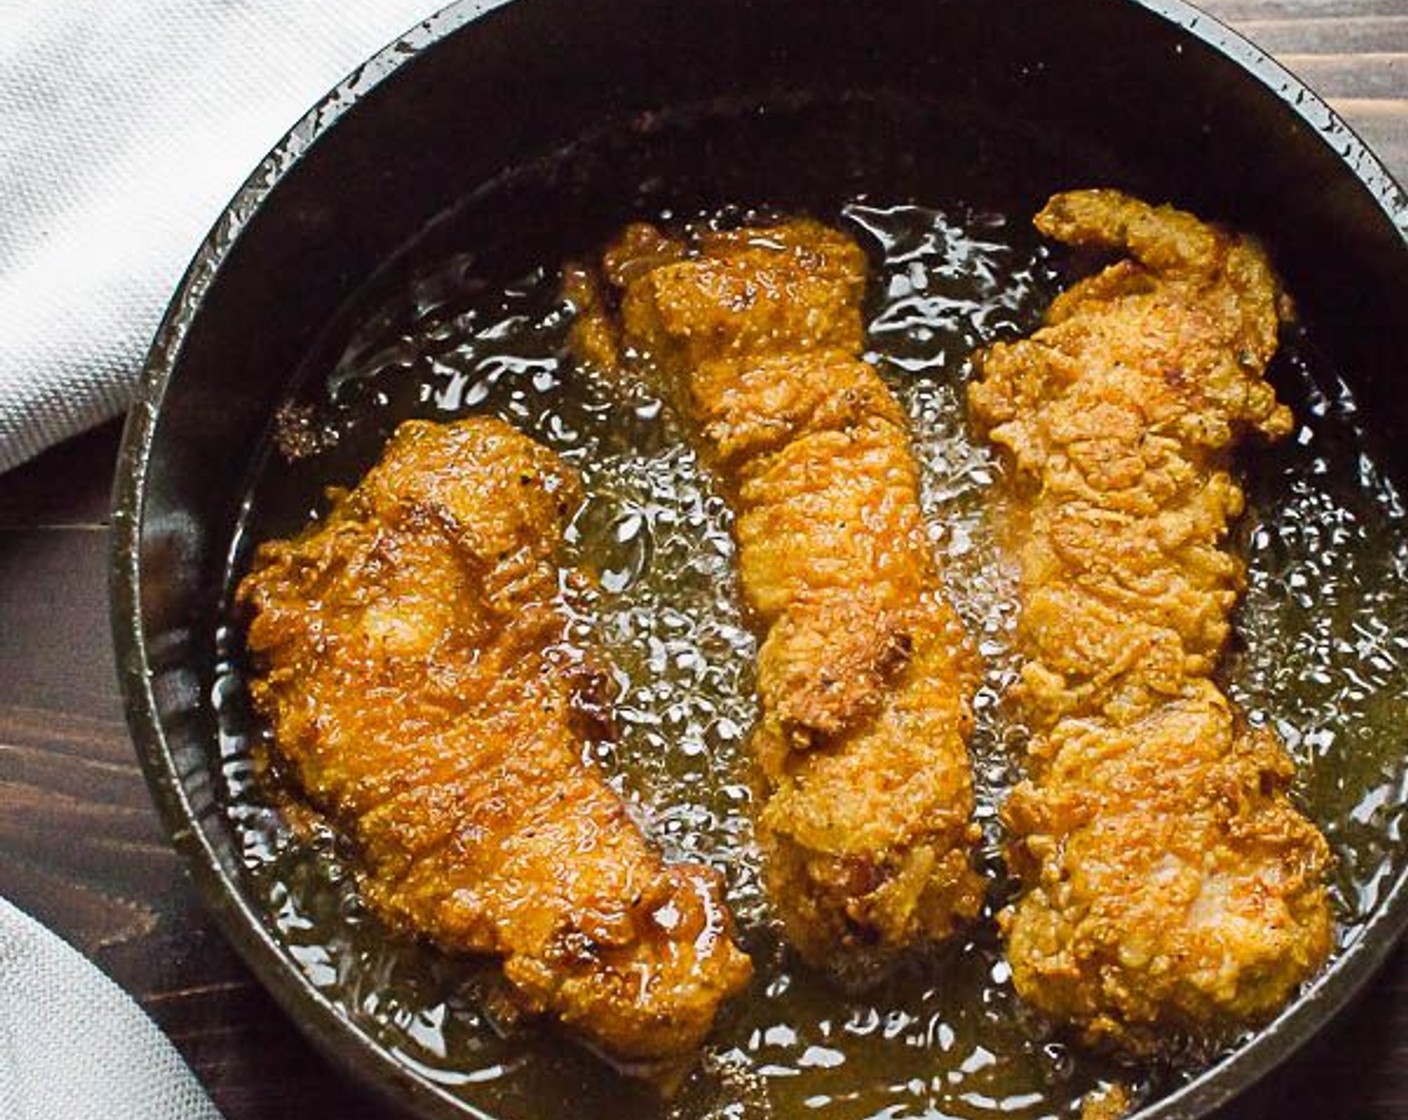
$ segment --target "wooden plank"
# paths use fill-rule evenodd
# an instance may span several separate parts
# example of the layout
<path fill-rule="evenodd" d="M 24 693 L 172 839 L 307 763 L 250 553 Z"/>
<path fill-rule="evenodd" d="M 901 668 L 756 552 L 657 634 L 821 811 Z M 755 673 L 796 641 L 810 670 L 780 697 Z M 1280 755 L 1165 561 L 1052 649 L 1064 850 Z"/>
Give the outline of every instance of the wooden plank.
<path fill-rule="evenodd" d="M 1330 102 L 1331 107 L 1340 115 L 1380 159 L 1401 185 L 1408 186 L 1408 98 L 1377 100 L 1336 99 Z"/>
<path fill-rule="evenodd" d="M 1378 51 L 1408 51 L 1408 14 L 1380 16 L 1247 20 L 1236 21 L 1236 30 L 1265 50 L 1278 54 L 1285 52 L 1318 53 L 1344 53 Z"/>
<path fill-rule="evenodd" d="M 111 483 L 122 426 L 120 421 L 115 421 L 72 439 L 5 474 L 0 474 L 0 529 L 48 526 L 93 528 L 106 526 L 109 514 Z"/>
<path fill-rule="evenodd" d="M 106 530 L 66 528 L 59 530 L 0 529 L 0 666 L 0 704 L 20 705 L 106 718 L 118 717 L 121 710 L 115 673 L 108 614 L 107 583 L 109 536 Z M 59 510 L 87 508 L 84 503 L 64 500 Z M 106 487 L 102 480 L 89 479 L 90 488 Z"/>
<path fill-rule="evenodd" d="M 1408 52 L 1380 52 L 1357 54 L 1338 53 L 1328 54 L 1290 52 L 1278 55 L 1277 60 L 1324 98 L 1390 99 L 1401 95 L 1408 84 Z"/>
<path fill-rule="evenodd" d="M 180 877 L 179 863 L 155 817 L 151 801 L 124 728 L 115 718 L 102 719 L 5 705 L 0 708 L 0 849 L 6 857 L 0 864 L 0 894 L 42 918 L 50 914 L 63 920 L 59 927 L 83 949 L 90 952 L 145 936 L 159 925 L 157 902 Z"/>
<path fill-rule="evenodd" d="M 1403 0 L 1199 0 L 1197 6 L 1220 20 L 1233 24 L 1243 21 L 1275 19 L 1308 21 L 1330 19 L 1399 16 L 1404 14 Z"/>

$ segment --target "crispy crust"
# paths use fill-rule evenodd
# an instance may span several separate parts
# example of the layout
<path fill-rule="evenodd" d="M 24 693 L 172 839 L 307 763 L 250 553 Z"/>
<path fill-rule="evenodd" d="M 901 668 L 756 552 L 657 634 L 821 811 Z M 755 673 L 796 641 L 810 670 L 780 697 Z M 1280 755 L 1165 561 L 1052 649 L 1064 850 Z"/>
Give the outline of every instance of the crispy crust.
<path fill-rule="evenodd" d="M 608 361 L 616 376 L 626 367 L 662 383 L 693 421 L 700 445 L 732 495 L 742 588 L 763 637 L 759 658 L 761 718 L 751 741 L 760 776 L 759 823 L 769 887 L 793 943 L 814 963 L 835 963 L 838 951 L 863 947 L 887 951 L 946 937 L 980 909 L 984 886 L 970 865 L 977 834 L 967 739 L 972 722 L 967 699 L 977 677 L 973 653 L 942 588 L 925 534 L 918 498 L 918 476 L 901 409 L 872 368 L 860 360 L 865 258 L 853 240 L 812 221 L 793 222 L 703 235 L 692 244 L 668 238 L 650 226 L 632 226 L 606 255 L 603 271 L 619 294 L 618 344 L 635 359 Z M 608 329 L 586 323 L 582 338 L 603 338 Z"/>
<path fill-rule="evenodd" d="M 581 590 L 582 579 L 554 563 L 566 518 L 581 503 L 579 480 L 555 455 L 496 419 L 471 419 L 452 424 L 405 423 L 363 481 L 298 538 L 263 544 L 237 594 L 253 613 L 247 640 L 260 672 L 251 684 L 255 704 L 273 725 L 278 751 L 310 799 L 340 823 L 360 848 L 362 896 L 390 924 L 452 950 L 499 955 L 516 1004 L 529 1012 L 550 1014 L 617 1058 L 653 1061 L 686 1053 L 701 1043 L 721 1002 L 745 986 L 751 965 L 734 943 L 718 876 L 695 863 L 663 864 L 597 771 L 582 761 L 582 735 L 604 710 L 603 675 L 569 640 L 561 586 Z"/>
<path fill-rule="evenodd" d="M 1287 304 L 1259 245 L 1168 207 L 1154 207 L 1112 191 L 1078 191 L 1054 197 L 1035 221 L 1044 234 L 1071 245 L 1119 254 L 1119 260 L 1057 297 L 1042 328 L 1028 339 L 994 346 L 980 357 L 981 379 L 970 388 L 972 417 L 1015 466 L 1006 509 L 1022 571 L 1018 645 L 1026 659 L 1014 704 L 1032 731 L 1028 774 L 1004 807 L 1011 863 L 1026 891 L 1000 918 L 1018 992 L 1035 1007 L 1075 1027 L 1088 1041 L 1136 1055 L 1190 1041 L 1214 1043 L 1274 1014 L 1329 954 L 1332 921 L 1323 878 L 1329 855 L 1325 840 L 1289 801 L 1292 763 L 1273 733 L 1249 727 L 1211 678 L 1229 636 L 1229 618 L 1241 588 L 1241 566 L 1226 548 L 1227 528 L 1244 502 L 1227 464 L 1231 449 L 1249 433 L 1276 439 L 1290 432 L 1293 419 L 1263 378 Z"/>

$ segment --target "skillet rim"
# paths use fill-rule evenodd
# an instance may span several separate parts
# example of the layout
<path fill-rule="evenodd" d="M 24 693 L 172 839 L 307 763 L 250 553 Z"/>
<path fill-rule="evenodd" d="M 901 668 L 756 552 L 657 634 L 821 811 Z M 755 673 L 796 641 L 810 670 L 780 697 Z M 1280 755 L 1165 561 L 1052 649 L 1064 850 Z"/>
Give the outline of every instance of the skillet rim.
<path fill-rule="evenodd" d="M 204 833 L 186 792 L 156 707 L 142 618 L 141 545 L 148 475 L 165 392 L 181 365 L 185 340 L 204 303 L 204 295 L 245 229 L 256 222 L 263 205 L 315 144 L 365 97 L 432 47 L 515 0 L 458 0 L 411 28 L 345 77 L 291 128 L 245 181 L 198 248 L 166 311 L 148 352 L 125 427 L 113 487 L 109 596 L 118 680 L 134 747 L 166 832 L 222 933 L 302 1033 L 337 1066 L 392 1101 L 433 1120 L 497 1119 L 402 1063 L 344 1014 L 294 967 Z M 1270 1073 L 1337 1016 L 1376 974 L 1408 926 L 1408 868 L 1404 869 L 1357 937 L 1324 972 L 1272 1021 L 1182 1086 L 1131 1116 L 1130 1120 L 1192 1120 L 1206 1116 Z M 1389 219 L 1408 253 L 1408 196 L 1374 153 L 1328 105 L 1281 64 L 1237 32 L 1185 0 L 1122 0 L 1201 42 L 1261 86 L 1310 127 Z"/>

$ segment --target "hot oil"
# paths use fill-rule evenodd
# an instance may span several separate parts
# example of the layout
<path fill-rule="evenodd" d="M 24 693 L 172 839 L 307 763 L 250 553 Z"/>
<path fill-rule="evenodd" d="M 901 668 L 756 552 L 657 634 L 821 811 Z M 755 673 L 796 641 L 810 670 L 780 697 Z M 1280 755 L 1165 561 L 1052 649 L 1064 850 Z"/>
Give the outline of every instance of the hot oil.
<path fill-rule="evenodd" d="M 1298 762 L 1302 800 L 1327 835 L 1337 859 L 1331 882 L 1339 914 L 1338 943 L 1342 949 L 1355 940 L 1403 862 L 1404 819 L 1408 809 L 1408 774 L 1403 755 L 1403 729 L 1408 727 L 1408 590 L 1408 513 L 1391 481 L 1377 468 L 1354 395 L 1316 352 L 1312 341 L 1299 332 L 1278 364 L 1278 390 L 1297 416 L 1298 430 L 1284 444 L 1260 450 L 1247 478 L 1250 513 L 1242 522 L 1239 545 L 1248 562 L 1248 589 L 1237 616 L 1239 642 L 1228 667 L 1230 690 L 1254 722 L 1272 725 Z"/>
<path fill-rule="evenodd" d="M 758 973 L 748 996 L 725 1013 L 701 1065 L 669 1103 L 549 1032 L 490 1021 L 495 969 L 392 937 L 357 902 L 352 861 L 326 825 L 291 831 L 250 762 L 257 731 L 244 700 L 238 619 L 220 636 L 226 658 L 218 689 L 228 809 L 244 843 L 248 881 L 278 939 L 309 978 L 359 1026 L 428 1078 L 495 1114 L 527 1118 L 573 1111 L 633 1117 L 1020 1117 L 1075 1116 L 1087 1090 L 1117 1076 L 1151 1099 L 1194 1072 L 1122 1073 L 1067 1045 L 1018 1006 L 989 914 L 964 938 L 927 958 L 909 960 L 873 991 L 851 995 L 793 961 L 771 927 L 751 830 L 747 731 L 754 717 L 753 639 L 739 606 L 729 508 L 685 442 L 667 401 L 607 389 L 564 356 L 571 311 L 558 300 L 556 259 L 509 281 L 471 259 L 454 255 L 416 277 L 399 299 L 366 314 L 333 373 L 303 401 L 317 454 L 290 462 L 271 452 L 255 482 L 231 574 L 247 567 L 250 542 L 295 530 L 324 506 L 322 486 L 355 481 L 401 419 L 496 413 L 556 449 L 580 469 L 590 498 L 571 526 L 569 561 L 596 572 L 600 588 L 582 625 L 616 667 L 618 738 L 584 745 L 668 856 L 704 859 L 723 873 Z M 1278 363 L 1277 382 L 1303 424 L 1296 439 L 1248 458 L 1249 509 L 1240 529 L 1250 573 L 1228 685 L 1255 720 L 1273 723 L 1301 762 L 1303 802 L 1335 846 L 1341 947 L 1352 941 L 1400 863 L 1405 771 L 1401 731 L 1408 713 L 1408 515 L 1362 451 L 1353 398 L 1303 339 Z M 831 215 L 873 252 L 870 356 L 911 415 L 932 537 L 953 597 L 987 661 L 972 745 L 994 906 L 1010 895 L 998 853 L 997 805 L 1018 774 L 1022 734 L 999 703 L 1017 668 L 1009 643 L 1015 615 L 1013 572 L 995 544 L 988 512 L 1002 467 L 967 431 L 963 391 L 977 347 L 1031 330 L 1060 280 L 1024 218 L 962 208 L 942 211 L 859 198 Z"/>

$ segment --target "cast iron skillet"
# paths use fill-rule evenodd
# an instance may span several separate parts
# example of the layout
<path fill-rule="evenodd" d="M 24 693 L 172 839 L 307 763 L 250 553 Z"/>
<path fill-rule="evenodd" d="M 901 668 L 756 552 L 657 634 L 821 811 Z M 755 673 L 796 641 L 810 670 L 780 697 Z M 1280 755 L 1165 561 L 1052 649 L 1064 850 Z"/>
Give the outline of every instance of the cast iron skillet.
<path fill-rule="evenodd" d="M 155 340 L 129 420 L 116 483 L 112 605 L 119 674 L 137 750 L 168 830 L 225 933 L 297 1023 L 336 1061 L 429 1117 L 465 1116 L 467 1107 L 404 1066 L 345 1021 L 291 964 L 242 891 L 237 847 L 217 800 L 215 716 L 210 703 L 217 605 L 244 478 L 274 404 L 341 305 L 409 238 L 469 192 L 614 120 L 643 120 L 676 106 L 772 101 L 838 86 L 910 99 L 938 118 L 974 108 L 1016 123 L 1038 140 L 1020 174 L 1031 195 L 1068 186 L 1090 147 L 1115 160 L 1129 184 L 1157 184 L 1159 195 L 1267 235 L 1305 318 L 1367 407 L 1395 477 L 1402 479 L 1408 404 L 1398 380 L 1408 341 L 1408 201 L 1380 164 L 1324 105 L 1257 49 L 1179 0 L 613 0 L 464 0 L 424 23 L 368 62 L 303 119 L 251 176 L 197 254 Z M 1307 995 L 1245 1047 L 1139 1115 L 1148 1120 L 1203 1116 L 1270 1070 L 1323 1025 L 1370 977 L 1408 923 L 1408 887 L 1401 876 L 1363 933 Z M 991 177 L 1006 170 L 958 142 L 944 158 Z M 827 145 L 825 128 L 789 143 Z"/>

